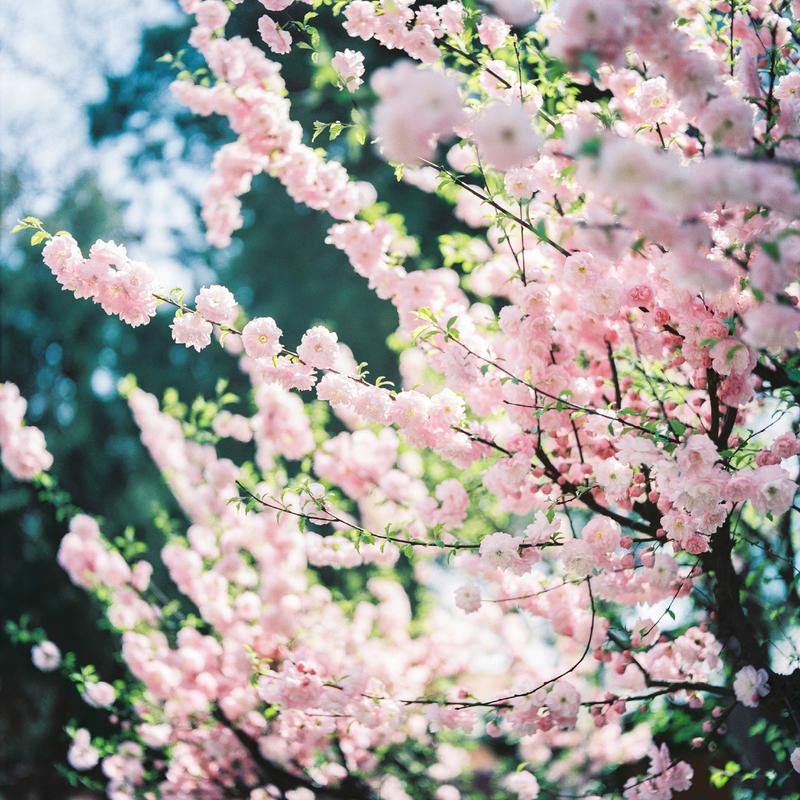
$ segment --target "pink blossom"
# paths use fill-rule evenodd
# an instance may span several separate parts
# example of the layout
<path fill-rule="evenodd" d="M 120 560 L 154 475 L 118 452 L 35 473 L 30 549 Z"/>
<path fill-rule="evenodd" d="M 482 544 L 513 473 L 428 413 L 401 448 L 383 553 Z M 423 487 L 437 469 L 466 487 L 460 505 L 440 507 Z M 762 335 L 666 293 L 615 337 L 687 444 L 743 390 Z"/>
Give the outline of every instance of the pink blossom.
<path fill-rule="evenodd" d="M 671 757 L 668 749 L 665 744 L 659 748 L 654 745 L 649 752 L 651 762 L 648 774 L 652 776 L 649 780 L 643 781 L 632 778 L 626 783 L 626 789 L 624 793 L 625 800 L 647 800 L 654 797 L 670 800 L 673 792 L 682 792 L 690 788 L 694 770 L 684 761 L 675 762 Z"/>
<path fill-rule="evenodd" d="M 662 516 L 661 521 L 661 525 L 668 537 L 672 540 L 684 543 L 697 532 L 697 528 L 690 515 L 684 511 L 672 510 Z"/>
<path fill-rule="evenodd" d="M 519 540 L 510 534 L 501 532 L 497 532 L 483 537 L 480 544 L 480 556 L 488 565 L 502 569 L 507 569 L 516 563 L 519 559 Z"/>
<path fill-rule="evenodd" d="M 576 722 L 581 700 L 580 693 L 570 681 L 563 679 L 554 684 L 547 697 L 547 707 L 555 724 L 562 727 L 572 727 Z"/>
<path fill-rule="evenodd" d="M 597 554 L 587 541 L 575 539 L 570 539 L 561 547 L 558 555 L 568 573 L 582 579 L 592 574 L 598 564 Z"/>
<path fill-rule="evenodd" d="M 31 654 L 32 661 L 35 667 L 41 671 L 46 672 L 57 670 L 61 663 L 61 651 L 52 641 L 46 640 L 36 644 L 32 649 Z"/>
<path fill-rule="evenodd" d="M 380 140 L 384 156 L 390 160 L 411 163 L 430 156 L 437 140 L 449 136 L 464 118 L 458 80 L 440 71 L 419 69 L 410 62 L 398 61 L 390 68 L 375 70 L 370 84 L 380 99 L 373 116 L 373 130 Z"/>
<path fill-rule="evenodd" d="M 279 12 L 284 10 L 290 6 L 294 0 L 259 0 L 264 7 L 269 11 Z"/>
<path fill-rule="evenodd" d="M 613 458 L 608 458 L 603 460 L 595 466 L 594 473 L 598 484 L 610 495 L 614 497 L 621 497 L 629 487 L 633 478 L 633 470 L 620 462 Z"/>
<path fill-rule="evenodd" d="M 682 469 L 689 471 L 709 468 L 719 461 L 720 457 L 715 445 L 706 435 L 696 434 L 688 438 L 682 448 L 678 450 L 677 462 Z"/>
<path fill-rule="evenodd" d="M 541 544 L 549 541 L 559 534 L 561 529 L 561 520 L 555 517 L 551 523 L 543 514 L 539 514 L 535 521 L 527 526 L 524 531 L 526 541 L 535 544 Z"/>
<path fill-rule="evenodd" d="M 704 135 L 717 146 L 732 149 L 744 149 L 750 147 L 753 134 L 753 105 L 743 100 L 728 94 L 711 100 L 704 108 L 699 120 L 699 126 Z"/>
<path fill-rule="evenodd" d="M 478 611 L 481 606 L 481 596 L 480 589 L 473 584 L 465 584 L 457 589 L 455 593 L 455 602 L 458 608 L 467 613 L 472 613 Z"/>
<path fill-rule="evenodd" d="M 534 775 L 527 770 L 521 770 L 509 774 L 503 781 L 504 786 L 521 800 L 534 800 L 539 797 L 540 791 L 539 783 Z"/>
<path fill-rule="evenodd" d="M 22 397 L 16 384 L 5 382 L 0 385 L 0 441 L 4 441 L 22 425 L 27 407 L 27 401 Z"/>
<path fill-rule="evenodd" d="M 594 285 L 600 277 L 601 267 L 597 264 L 593 255 L 587 252 L 575 253 L 567 257 L 563 265 L 563 277 L 566 282 L 577 288 L 588 288 Z"/>
<path fill-rule="evenodd" d="M 66 277 L 80 268 L 83 262 L 83 257 L 75 240 L 70 235 L 57 235 L 48 240 L 42 251 L 42 259 L 59 281 L 63 283 Z"/>
<path fill-rule="evenodd" d="M 362 53 L 349 49 L 336 52 L 331 61 L 332 66 L 338 75 L 346 89 L 353 91 L 359 87 L 363 82 L 362 77 L 364 74 L 364 57 Z"/>
<path fill-rule="evenodd" d="M 285 793 L 286 800 L 313 800 L 317 796 L 310 789 L 303 787 L 290 790 Z"/>
<path fill-rule="evenodd" d="M 583 60 L 593 56 L 599 61 L 617 65 L 622 61 L 625 47 L 632 30 L 632 17 L 626 11 L 625 5 L 619 0 L 607 0 L 601 6 L 594 0 L 559 0 L 552 9 L 559 23 L 550 37 L 550 50 L 557 58 L 561 58 L 572 68 L 580 68 Z"/>
<path fill-rule="evenodd" d="M 609 553 L 619 547 L 621 535 L 621 531 L 619 526 L 615 521 L 602 517 L 595 517 L 586 524 L 581 533 L 581 538 L 595 550 L 599 552 Z"/>
<path fill-rule="evenodd" d="M 742 373 L 747 369 L 750 357 L 748 349 L 739 341 L 733 338 L 727 338 L 716 343 L 711 349 L 712 365 L 715 371 L 722 375 L 728 375 L 733 372 Z"/>
<path fill-rule="evenodd" d="M 220 285 L 213 285 L 209 287 L 202 287 L 195 300 L 196 311 L 209 322 L 221 324 L 230 325 L 234 320 L 237 312 L 238 306 L 232 293 L 226 288 Z"/>
<path fill-rule="evenodd" d="M 14 477 L 20 480 L 30 480 L 35 475 L 50 468 L 53 462 L 53 457 L 46 448 L 46 442 L 43 433 L 37 427 L 27 426 L 20 428 L 9 436 L 2 445 L 2 463 Z"/>
<path fill-rule="evenodd" d="M 128 257 L 125 246 L 112 241 L 97 240 L 91 247 L 89 253 L 89 259 L 95 263 L 107 267 L 113 267 L 122 268 L 127 263 Z"/>
<path fill-rule="evenodd" d="M 99 763 L 100 755 L 99 751 L 92 746 L 90 733 L 85 728 L 81 728 L 74 733 L 72 743 L 68 751 L 67 757 L 70 765 L 75 769 L 81 771 L 87 771 L 93 768 Z"/>
<path fill-rule="evenodd" d="M 216 434 L 223 437 L 229 437 L 242 442 L 249 442 L 252 438 L 252 431 L 249 421 L 246 417 L 223 410 L 214 419 L 212 426 Z"/>
<path fill-rule="evenodd" d="M 198 314 L 177 312 L 171 325 L 172 337 L 175 342 L 193 348 L 199 352 L 210 344 L 213 328 L 212 324 Z"/>
<path fill-rule="evenodd" d="M 271 317 L 260 317 L 252 320 L 246 324 L 242 332 L 242 339 L 247 355 L 252 358 L 270 358 L 279 354 L 282 349 L 280 341 L 282 331 Z"/>
<path fill-rule="evenodd" d="M 792 456 L 800 454 L 800 438 L 791 432 L 787 432 L 778 436 L 771 445 L 771 452 L 780 460 L 791 458 Z"/>
<path fill-rule="evenodd" d="M 289 32 L 279 28 L 274 20 L 268 15 L 264 15 L 259 18 L 258 25 L 258 29 L 262 39 L 267 45 L 271 51 L 277 54 L 285 54 L 291 51 L 292 38 Z"/>
<path fill-rule="evenodd" d="M 132 569 L 132 574 L 131 583 L 138 592 L 143 592 L 148 589 L 153 569 L 152 565 L 146 561 L 138 561 Z"/>
<path fill-rule="evenodd" d="M 148 747 L 157 748 L 163 748 L 168 744 L 171 731 L 169 724 L 156 724 L 144 723 L 138 726 L 137 731 L 141 739 Z"/>
<path fill-rule="evenodd" d="M 334 406 L 346 406 L 351 404 L 356 396 L 356 386 L 354 382 L 346 376 L 328 373 L 321 379 L 317 385 L 317 395 L 319 399 L 329 402 Z"/>
<path fill-rule="evenodd" d="M 91 706 L 97 708 L 107 708 L 114 704 L 116 697 L 116 692 L 113 686 L 105 682 L 99 681 L 86 684 L 82 696 L 86 703 Z"/>
<path fill-rule="evenodd" d="M 792 505 L 794 497 L 797 491 L 797 486 L 786 471 L 778 465 L 768 465 L 754 469 L 751 476 L 754 483 L 754 493 L 749 498 L 754 508 L 761 513 L 781 514 L 787 511 Z"/>
<path fill-rule="evenodd" d="M 352 36 L 356 36 L 365 40 L 371 39 L 375 32 L 376 16 L 375 6 L 366 0 L 354 0 L 346 5 L 343 13 L 345 18 L 344 29 Z"/>
<path fill-rule="evenodd" d="M 769 677 L 767 671 L 749 665 L 744 667 L 736 673 L 733 687 L 737 700 L 747 707 L 757 707 L 761 698 L 766 696 L 770 690 L 768 681 Z"/>
<path fill-rule="evenodd" d="M 526 168 L 518 168 L 507 171 L 504 180 L 506 192 L 513 198 L 525 200 L 531 197 L 538 187 L 538 182 L 533 171 Z"/>
<path fill-rule="evenodd" d="M 654 442 L 645 437 L 630 433 L 621 437 L 616 444 L 617 452 L 617 458 L 630 466 L 637 466 L 644 463 L 650 467 L 664 456 Z"/>
<path fill-rule="evenodd" d="M 746 312 L 743 316 L 745 327 L 743 338 L 750 346 L 762 348 L 775 352 L 796 347 L 800 330 L 800 311 L 791 306 L 768 303 L 764 303 L 755 306 Z"/>
<path fill-rule="evenodd" d="M 330 369 L 335 365 L 338 352 L 338 336 L 323 326 L 316 326 L 309 329 L 303 336 L 300 344 L 297 349 L 297 353 L 302 361 L 312 367 L 319 369 Z"/>
<path fill-rule="evenodd" d="M 438 11 L 444 30 L 451 35 L 456 36 L 460 35 L 463 31 L 464 25 L 463 21 L 464 9 L 462 3 L 458 0 L 450 0 L 438 8 Z"/>
<path fill-rule="evenodd" d="M 527 111 L 521 105 L 495 102 L 478 113 L 471 123 L 474 140 L 480 155 L 484 162 L 500 170 L 506 170 L 525 165 L 539 152 L 540 138 L 533 129 L 531 119 Z"/>
<path fill-rule="evenodd" d="M 649 121 L 656 121 L 663 120 L 669 111 L 671 100 L 667 83 L 664 77 L 660 76 L 643 81 L 636 91 L 636 100 L 639 112 L 643 118 Z"/>
<path fill-rule="evenodd" d="M 530 0 L 493 0 L 492 4 L 496 13 L 505 21 L 511 25 L 524 27 L 532 23 L 535 19 L 537 15 L 536 5 Z"/>
<path fill-rule="evenodd" d="M 458 479 L 447 479 L 436 486 L 435 495 L 440 504 L 439 508 L 434 513 L 435 522 L 451 528 L 462 523 L 466 515 L 469 502 L 469 495 Z"/>
<path fill-rule="evenodd" d="M 491 50 L 499 48 L 503 43 L 510 32 L 510 27 L 498 17 L 490 15 L 484 15 L 481 20 L 477 29 L 480 42 Z"/>
<path fill-rule="evenodd" d="M 213 30 L 224 27 L 230 16 L 230 12 L 225 4 L 222 0 L 205 0 L 196 10 L 197 21 L 199 26 Z"/>

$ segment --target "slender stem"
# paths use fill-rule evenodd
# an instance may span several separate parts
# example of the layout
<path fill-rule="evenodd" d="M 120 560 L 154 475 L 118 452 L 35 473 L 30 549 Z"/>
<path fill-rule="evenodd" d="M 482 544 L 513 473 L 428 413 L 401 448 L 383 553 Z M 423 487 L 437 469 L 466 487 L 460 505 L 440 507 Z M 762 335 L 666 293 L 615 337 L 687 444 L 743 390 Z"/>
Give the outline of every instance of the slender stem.
<path fill-rule="evenodd" d="M 458 185 L 471 193 L 520 225 L 529 230 L 541 241 L 547 244 L 565 257 L 571 256 L 570 252 L 527 221 L 521 217 L 505 208 L 472 185 L 466 182 L 443 166 L 426 160 L 421 159 L 425 164 L 436 169 L 445 174 Z"/>

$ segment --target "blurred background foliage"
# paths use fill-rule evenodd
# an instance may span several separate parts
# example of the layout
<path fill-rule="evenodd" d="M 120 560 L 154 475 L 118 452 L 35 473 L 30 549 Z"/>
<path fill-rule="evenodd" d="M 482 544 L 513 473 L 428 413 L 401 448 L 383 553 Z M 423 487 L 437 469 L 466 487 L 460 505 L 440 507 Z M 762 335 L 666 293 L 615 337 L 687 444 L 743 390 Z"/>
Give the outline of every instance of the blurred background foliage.
<path fill-rule="evenodd" d="M 28 421 L 44 430 L 55 459 L 54 474 L 79 508 L 103 517 L 106 533 L 118 536 L 128 524 L 155 550 L 161 537 L 151 521 L 158 508 L 180 515 L 142 446 L 125 402 L 116 391 L 117 380 L 133 372 L 140 386 L 159 395 L 172 385 L 189 401 L 198 393 L 212 395 L 217 375 L 231 376 L 234 392 L 246 386 L 233 361 L 216 347 L 200 356 L 169 343 L 169 315 L 160 314 L 150 326 L 132 331 L 94 305 L 75 301 L 54 282 L 26 238 L 7 235 L 15 216 L 26 213 L 35 190 L 25 157 L 4 158 L 2 166 L 3 238 L 0 267 L 0 380 L 14 381 L 29 400 Z M 293 204 L 278 183 L 262 175 L 244 200 L 246 224 L 227 250 L 215 253 L 204 245 L 197 221 L 184 226 L 179 213 L 171 220 L 169 199 L 162 211 L 175 259 L 183 268 L 176 282 L 194 287 L 218 281 L 230 287 L 251 315 L 274 315 L 292 344 L 310 324 L 323 321 L 334 328 L 360 361 L 369 361 L 372 374 L 396 378 L 396 358 L 384 344 L 395 323 L 394 308 L 378 300 L 347 264 L 342 253 L 323 243 L 330 218 Z M 115 140 L 123 141 L 127 175 L 134 185 L 157 181 L 196 212 L 214 149 L 234 137 L 220 119 L 196 119 L 173 103 L 167 86 L 175 74 L 157 57 L 184 48 L 189 28 L 182 23 L 143 29 L 138 59 L 129 74 L 107 74 L 105 98 L 83 109 L 96 152 Z M 70 583 L 54 558 L 65 526 L 31 486 L 14 483 L 5 471 L 2 475 L 0 554 L 0 618 L 16 620 L 25 614 L 63 649 L 76 651 L 79 664 L 94 664 L 105 680 L 120 676 L 112 633 L 97 630 L 97 612 L 86 595 Z M 0 638 L 0 798 L 56 798 L 73 796 L 54 765 L 64 761 L 67 740 L 62 728 L 72 719 L 100 734 L 104 715 L 84 705 L 73 688 L 57 676 L 38 673 L 31 664 L 29 649 L 13 646 L 3 634 Z M 108 190 L 102 159 L 86 169 L 59 188 L 59 200 L 44 220 L 48 230 L 69 230 L 85 248 L 98 237 L 132 244 L 136 257 L 148 260 L 145 226 L 126 213 L 127 200 Z M 353 150 L 343 135 L 330 148 L 359 177 L 373 182 L 381 199 L 405 216 L 408 229 L 422 241 L 422 263 L 435 257 L 437 232 L 449 214 L 443 203 L 400 183 L 368 147 Z M 325 81 L 324 60 L 316 70 L 310 67 L 306 50 L 284 57 L 284 75 L 293 98 L 295 115 L 309 131 L 313 121 L 348 120 L 350 102 Z M 256 31 L 257 3 L 236 11 L 234 31 L 259 43 Z M 320 25 L 329 53 L 347 46 L 347 39 L 329 23 Z M 374 69 L 387 55 L 365 47 L 368 65 Z"/>

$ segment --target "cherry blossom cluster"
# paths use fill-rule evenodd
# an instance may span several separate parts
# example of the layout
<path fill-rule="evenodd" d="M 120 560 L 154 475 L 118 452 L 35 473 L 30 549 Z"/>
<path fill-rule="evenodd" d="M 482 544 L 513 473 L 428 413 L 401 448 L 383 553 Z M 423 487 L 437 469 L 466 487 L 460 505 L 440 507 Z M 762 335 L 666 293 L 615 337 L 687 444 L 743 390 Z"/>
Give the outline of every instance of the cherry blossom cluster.
<path fill-rule="evenodd" d="M 29 481 L 39 473 L 47 470 L 53 465 L 53 455 L 48 451 L 44 435 L 38 427 L 23 424 L 28 402 L 20 394 L 18 387 L 10 382 L 5 382 L 0 385 L 0 455 L 3 465 L 17 480 Z"/>
<path fill-rule="evenodd" d="M 221 23 L 224 4 L 220 2 L 184 0 L 182 4 L 187 12 L 198 14 L 191 41 L 205 57 L 217 80 L 213 87 L 187 80 L 177 80 L 172 85 L 175 98 L 199 115 L 219 114 L 226 117 L 238 138 L 218 151 L 214 159 L 214 175 L 204 197 L 202 216 L 208 228 L 207 238 L 214 246 L 226 246 L 232 235 L 242 224 L 240 195 L 248 192 L 254 175 L 265 172 L 279 179 L 293 199 L 317 210 L 325 210 L 338 219 L 350 219 L 374 200 L 374 190 L 368 183 L 350 182 L 342 164 L 322 158 L 314 149 L 303 143 L 301 126 L 290 118 L 290 101 L 286 96 L 279 64 L 266 58 L 262 51 L 240 36 L 230 39 L 213 36 Z M 287 33 L 278 30 L 269 15 L 264 15 L 259 26 L 262 38 L 279 52 L 285 52 Z M 220 10 L 220 16 L 204 13 L 209 4 Z M 343 78 L 356 77 L 350 66 Z M 270 3 L 285 8 L 284 2 Z"/>
<path fill-rule="evenodd" d="M 43 259 L 61 285 L 133 326 L 149 322 L 159 303 L 173 305 L 172 340 L 200 352 L 218 338 L 253 389 L 235 410 L 214 404 L 204 434 L 141 388 L 125 389 L 144 443 L 182 509 L 160 553 L 180 610 L 152 580 L 152 559 L 129 562 L 89 515 L 74 516 L 58 553 L 71 580 L 94 595 L 119 638 L 132 683 L 124 729 L 112 743 L 73 730 L 68 760 L 77 771 L 103 770 L 115 800 L 155 791 L 162 797 L 382 798 L 557 795 L 665 800 L 697 783 L 686 754 L 737 750 L 729 728 L 763 719 L 767 760 L 747 764 L 754 775 L 785 774 L 769 791 L 793 791 L 787 763 L 800 773 L 800 667 L 791 656 L 799 610 L 797 548 L 800 250 L 798 4 L 569 0 L 540 4 L 498 0 L 486 14 L 452 1 L 439 6 L 354 0 L 332 10 L 349 36 L 409 55 L 367 76 L 363 53 L 345 48 L 329 60 L 339 90 L 366 100 L 376 149 L 400 178 L 450 205 L 458 229 L 439 236 L 440 264 L 419 263 L 415 241 L 343 164 L 312 146 L 296 121 L 278 63 L 247 38 L 225 36 L 234 2 L 182 0 L 196 21 L 189 41 L 207 61 L 210 79 L 174 81 L 173 94 L 196 114 L 225 116 L 236 138 L 217 152 L 202 211 L 210 244 L 225 247 L 243 223 L 240 199 L 260 172 L 276 178 L 295 201 L 334 218 L 325 239 L 396 313 L 400 384 L 374 379 L 332 329 L 312 325 L 297 343 L 285 342 L 280 319 L 249 314 L 223 285 L 203 286 L 190 304 L 157 288 L 151 271 L 113 243 L 98 241 L 85 259 L 70 234 L 47 235 Z M 287 0 L 263 0 L 257 34 L 272 54 L 284 55 L 311 27 L 291 17 Z M 118 713 L 116 690 L 98 679 L 81 688 L 87 703 Z M 44 670 L 59 665 L 57 645 L 41 641 L 31 657 Z M 227 438 L 249 449 L 242 464 L 219 455 Z M 20 429 L 19 397 L 8 394 L 12 430 Z M 487 755 L 491 781 L 482 776 L 475 741 Z"/>
<path fill-rule="evenodd" d="M 157 302 L 154 293 L 157 289 L 155 275 L 151 269 L 141 262 L 135 261 L 130 258 L 124 245 L 99 240 L 92 245 L 88 258 L 84 257 L 74 239 L 68 235 L 58 235 L 49 239 L 43 250 L 43 260 L 63 289 L 73 292 L 76 298 L 87 298 L 100 305 L 107 314 L 116 316 L 133 327 L 147 324 L 155 314 Z"/>

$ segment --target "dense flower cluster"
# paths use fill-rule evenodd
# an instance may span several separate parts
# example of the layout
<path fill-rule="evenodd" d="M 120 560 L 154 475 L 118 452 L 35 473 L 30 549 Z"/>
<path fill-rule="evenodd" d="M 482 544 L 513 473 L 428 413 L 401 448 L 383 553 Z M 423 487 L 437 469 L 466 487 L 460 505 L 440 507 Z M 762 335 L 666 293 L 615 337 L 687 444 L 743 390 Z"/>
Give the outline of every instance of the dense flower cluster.
<path fill-rule="evenodd" d="M 23 424 L 28 402 L 20 394 L 17 386 L 10 382 L 0 383 L 0 455 L 4 467 L 18 480 L 29 481 L 38 473 L 47 470 L 52 466 L 53 458 L 47 448 L 44 435 L 39 428 Z"/>
<path fill-rule="evenodd" d="M 154 294 L 156 290 L 155 275 L 145 264 L 129 259 L 125 246 L 100 240 L 92 245 L 88 258 L 84 258 L 75 240 L 70 235 L 60 235 L 50 239 L 44 247 L 43 259 L 61 286 L 74 293 L 76 298 L 89 298 L 101 306 L 107 314 L 114 315 L 133 327 L 146 324 L 155 313 L 156 301 Z"/>
<path fill-rule="evenodd" d="M 171 531 L 160 557 L 184 606 L 168 615 L 149 560 L 128 561 L 89 515 L 73 517 L 58 559 L 73 581 L 96 595 L 121 641 L 133 698 L 119 740 L 99 744 L 84 728 L 74 732 L 68 760 L 77 771 L 101 767 L 114 800 L 156 791 L 163 797 L 385 800 L 560 796 L 667 800 L 696 781 L 687 753 L 725 747 L 726 726 L 763 719 L 767 755 L 739 755 L 760 780 L 784 770 L 765 792 L 793 792 L 787 762 L 800 772 L 800 669 L 772 639 L 796 648 L 798 609 L 796 542 L 800 300 L 800 193 L 797 4 L 571 0 L 545 4 L 498 0 L 486 14 L 461 6 L 351 0 L 340 9 L 346 34 L 410 56 L 371 74 L 371 122 L 378 152 L 403 180 L 450 203 L 460 231 L 440 237 L 443 266 L 420 270 L 409 235 L 375 205 L 376 191 L 304 140 L 277 64 L 248 39 L 224 36 L 231 9 L 219 0 L 182 0 L 196 21 L 189 41 L 205 57 L 213 80 L 178 79 L 172 91 L 191 111 L 226 117 L 237 139 L 217 152 L 202 211 L 210 244 L 225 246 L 242 223 L 240 198 L 262 171 L 279 180 L 293 199 L 334 218 L 326 239 L 397 313 L 402 385 L 373 380 L 333 330 L 314 325 L 296 342 L 285 342 L 280 320 L 248 314 L 224 286 L 201 287 L 192 304 L 157 291 L 151 272 L 114 243 L 96 242 L 86 259 L 68 233 L 48 238 L 43 259 L 62 285 L 134 326 L 149 322 L 159 301 L 175 306 L 173 341 L 201 351 L 218 335 L 253 387 L 239 414 L 214 404 L 202 432 L 140 388 L 125 389 L 142 438 L 186 516 Z M 264 0 L 257 31 L 271 53 L 286 53 L 307 27 L 280 22 L 288 0 Z M 346 48 L 330 60 L 341 91 L 367 92 L 363 54 Z M 116 688 L 97 679 L 80 688 L 87 703 L 118 715 Z M 252 459 L 241 465 L 221 456 L 215 443 L 228 438 L 251 446 Z M 32 657 L 43 670 L 57 667 L 59 654 L 41 642 Z M 9 394 L 10 431 L 20 429 L 19 396 Z"/>
<path fill-rule="evenodd" d="M 324 160 L 317 151 L 302 142 L 302 128 L 289 117 L 290 105 L 278 64 L 269 60 L 250 42 L 240 37 L 230 39 L 214 36 L 220 21 L 198 13 L 198 23 L 193 32 L 191 41 L 205 57 L 218 80 L 212 87 L 181 80 L 172 83 L 175 97 L 197 114 L 206 115 L 214 113 L 225 116 L 238 137 L 236 141 L 221 148 L 214 158 L 214 175 L 204 199 L 202 215 L 208 229 L 208 241 L 216 246 L 228 245 L 232 233 L 242 225 L 240 195 L 248 191 L 255 175 L 265 171 L 280 180 L 292 198 L 317 210 L 325 210 L 337 219 L 351 219 L 375 198 L 371 185 L 348 181 L 347 172 L 338 162 Z M 289 32 L 279 30 L 268 14 L 259 23 L 260 34 L 273 52 L 286 52 L 292 42 Z M 182 4 L 187 11 L 203 11 L 209 0 L 184 0 Z"/>

